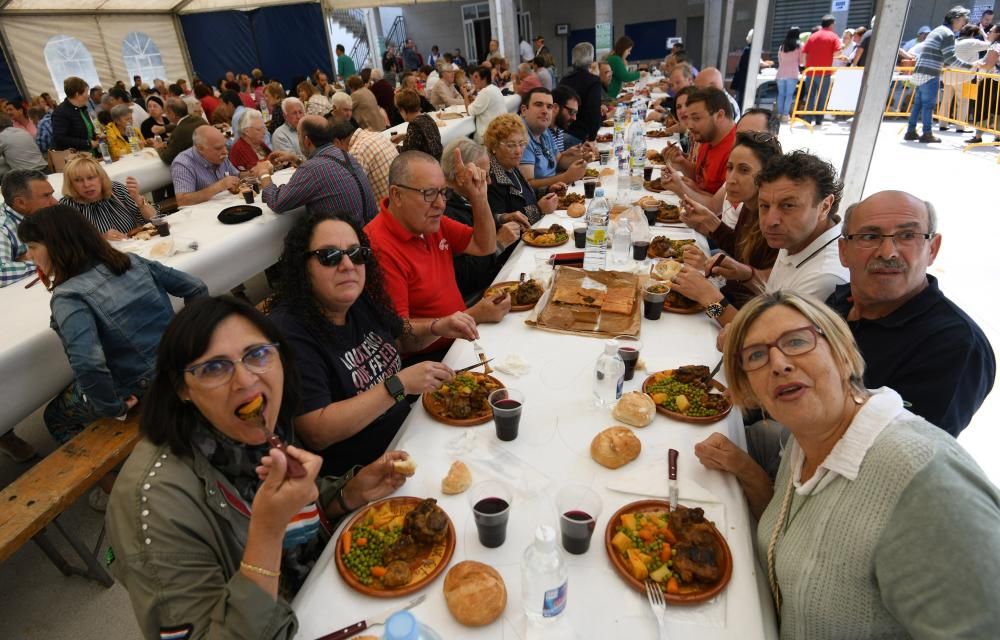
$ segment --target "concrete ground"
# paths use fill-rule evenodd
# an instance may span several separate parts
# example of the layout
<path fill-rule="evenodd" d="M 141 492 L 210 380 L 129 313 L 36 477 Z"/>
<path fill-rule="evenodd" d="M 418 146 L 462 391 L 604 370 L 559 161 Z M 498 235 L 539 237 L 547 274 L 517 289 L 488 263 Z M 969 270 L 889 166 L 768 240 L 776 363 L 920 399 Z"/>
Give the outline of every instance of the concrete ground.
<path fill-rule="evenodd" d="M 1000 218 L 988 212 L 997 210 L 992 189 L 1000 175 L 997 149 L 983 147 L 963 154 L 961 142 L 968 134 L 940 133 L 942 144 L 925 145 L 902 142 L 903 121 L 888 121 L 882 125 L 865 194 L 885 189 L 902 189 L 933 202 L 938 209 L 943 243 L 938 259 L 930 271 L 939 279 L 942 290 L 980 324 L 993 345 L 1000 345 L 1000 322 L 993 316 L 996 282 L 1000 281 L 1000 262 L 989 256 L 1000 247 Z M 131 640 L 140 636 L 126 592 L 117 584 L 108 589 L 78 577 L 64 577 L 30 542 L 0 566 L 0 638 L 31 639 Z M 1000 424 L 1000 394 L 992 394 L 959 439 L 996 484 L 1000 484 L 1000 434 L 995 425 Z M 803 147 L 841 166 L 849 132 L 848 123 L 831 123 L 812 132 L 799 125 L 792 130 L 782 127 L 781 139 L 786 151 Z M 89 508 L 83 498 L 66 512 L 61 520 L 91 545 L 96 541 L 103 517 Z M 46 453 L 54 447 L 42 423 L 40 410 L 17 427 L 17 433 Z M 9 483 L 27 468 L 0 456 L 0 484 Z M 248 284 L 251 299 L 258 300 L 265 294 L 262 277 Z M 68 553 L 67 545 L 56 543 Z"/>

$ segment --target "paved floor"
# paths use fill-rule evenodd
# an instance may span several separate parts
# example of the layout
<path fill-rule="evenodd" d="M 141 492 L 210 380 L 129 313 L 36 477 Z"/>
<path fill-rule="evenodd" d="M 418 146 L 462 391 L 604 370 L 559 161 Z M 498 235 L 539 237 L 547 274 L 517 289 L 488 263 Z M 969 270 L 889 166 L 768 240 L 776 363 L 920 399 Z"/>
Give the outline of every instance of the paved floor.
<path fill-rule="evenodd" d="M 937 261 L 930 271 L 939 279 L 942 290 L 980 324 L 994 345 L 1000 346 L 1000 322 L 994 318 L 996 285 L 1000 280 L 1000 262 L 994 256 L 1000 244 L 1000 217 L 988 212 L 998 210 L 995 188 L 1000 174 L 997 149 L 982 149 L 961 153 L 961 140 L 968 136 L 944 132 L 942 145 L 924 145 L 902 142 L 903 122 L 883 123 L 865 192 L 902 188 L 934 203 L 939 212 L 943 245 Z M 126 592 L 118 584 L 107 590 L 85 579 L 64 577 L 50 564 L 35 545 L 29 543 L 0 566 L 0 637 L 14 639 L 36 639 L 131 640 L 139 636 Z M 959 439 L 996 484 L 1000 482 L 1000 396 L 994 392 Z M 782 129 L 781 138 L 786 150 L 805 148 L 841 166 L 850 125 L 831 123 L 813 133 L 798 125 L 794 130 Z M 92 544 L 96 540 L 102 518 L 81 500 L 65 513 L 62 520 Z M 18 426 L 17 432 L 45 452 L 54 447 L 37 413 Z M 27 468 L 0 457 L 0 486 L 9 482 Z M 251 298 L 260 299 L 261 284 L 257 282 L 250 287 Z"/>

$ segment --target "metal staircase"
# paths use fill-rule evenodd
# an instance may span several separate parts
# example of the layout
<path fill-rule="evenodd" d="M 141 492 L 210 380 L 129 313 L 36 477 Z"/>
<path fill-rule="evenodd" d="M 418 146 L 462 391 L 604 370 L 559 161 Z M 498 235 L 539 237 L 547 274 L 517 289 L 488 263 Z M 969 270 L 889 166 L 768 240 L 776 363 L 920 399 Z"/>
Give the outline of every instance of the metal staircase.
<path fill-rule="evenodd" d="M 359 70 L 369 64 L 370 50 L 367 32 L 367 17 L 364 9 L 334 9 L 329 15 L 331 20 L 341 26 L 354 36 L 355 40 L 349 48 L 349 55 L 355 63 L 355 67 Z"/>

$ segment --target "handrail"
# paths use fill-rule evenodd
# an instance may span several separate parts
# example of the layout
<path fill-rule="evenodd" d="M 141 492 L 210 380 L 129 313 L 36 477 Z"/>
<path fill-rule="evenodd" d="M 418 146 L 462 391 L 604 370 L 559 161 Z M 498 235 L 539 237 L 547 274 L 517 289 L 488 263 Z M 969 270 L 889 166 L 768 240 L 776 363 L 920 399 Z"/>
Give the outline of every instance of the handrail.
<path fill-rule="evenodd" d="M 399 49 L 406 39 L 406 33 L 405 22 L 403 16 L 397 16 L 394 20 L 392 25 L 385 39 L 386 46 L 392 45 Z"/>

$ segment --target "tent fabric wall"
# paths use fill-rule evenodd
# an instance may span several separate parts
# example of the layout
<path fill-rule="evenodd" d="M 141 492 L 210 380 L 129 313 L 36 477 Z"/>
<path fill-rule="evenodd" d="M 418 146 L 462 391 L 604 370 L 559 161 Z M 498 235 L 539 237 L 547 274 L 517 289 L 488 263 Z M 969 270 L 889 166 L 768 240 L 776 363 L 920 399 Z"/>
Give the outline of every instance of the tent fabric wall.
<path fill-rule="evenodd" d="M 190 55 L 194 74 L 210 85 L 215 86 L 218 80 L 227 70 L 248 71 L 260 65 L 248 12 L 223 11 L 181 15 L 180 20 Z"/>
<path fill-rule="evenodd" d="M 287 88 L 291 88 L 292 77 L 307 75 L 317 68 L 322 69 L 329 77 L 333 77 L 329 48 L 322 9 L 319 4 L 299 4 L 301 5 L 268 7 L 252 12 L 251 19 L 259 57 L 260 67 L 268 77 L 276 78 Z"/>
<path fill-rule="evenodd" d="M 306 75 L 317 67 L 331 74 L 331 62 L 321 5 L 317 3 L 298 4 L 268 7 L 250 11 L 222 11 L 180 15 L 180 19 L 191 56 L 195 74 L 212 86 L 229 70 L 247 73 L 256 67 L 262 68 L 267 76 L 276 78 L 288 89 L 294 77 Z"/>
<path fill-rule="evenodd" d="M 53 35 L 63 34 L 75 37 L 84 42 L 92 57 L 102 86 L 108 88 L 119 78 L 130 84 L 123 60 L 121 43 L 129 31 L 145 32 L 159 47 L 168 78 L 175 79 L 189 75 L 184 65 L 180 42 L 171 18 L 167 15 L 52 15 L 6 15 L 1 24 L 12 51 L 15 63 L 20 71 L 29 92 L 33 96 L 45 92 L 61 95 L 62 87 L 54 86 L 44 56 L 45 45 Z"/>
<path fill-rule="evenodd" d="M 16 85 L 15 79 L 5 56 L 6 51 L 0 51 L 0 97 L 9 100 L 13 100 L 20 96 L 20 92 Z"/>

